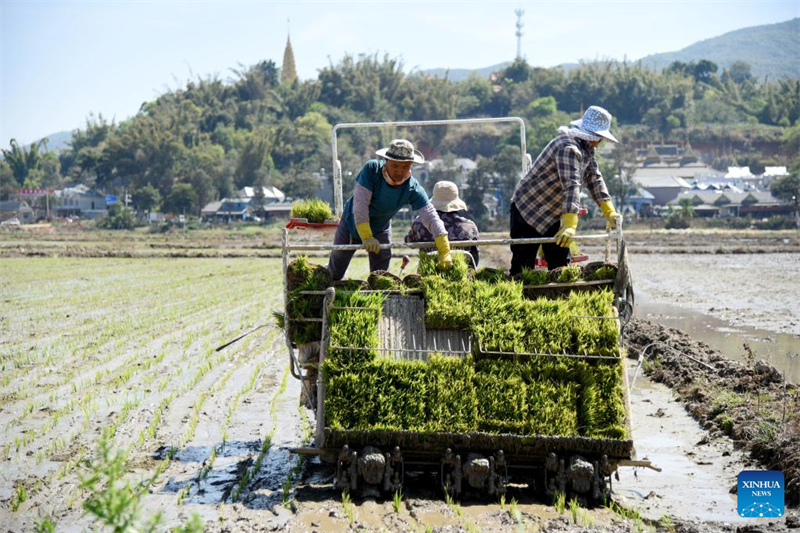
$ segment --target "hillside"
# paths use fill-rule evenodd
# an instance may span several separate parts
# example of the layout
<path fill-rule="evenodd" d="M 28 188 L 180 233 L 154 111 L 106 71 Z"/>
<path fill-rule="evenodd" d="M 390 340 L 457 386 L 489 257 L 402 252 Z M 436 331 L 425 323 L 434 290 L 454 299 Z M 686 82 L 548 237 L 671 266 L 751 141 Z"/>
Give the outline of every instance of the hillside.
<path fill-rule="evenodd" d="M 727 67 L 735 61 L 743 61 L 751 65 L 753 75 L 763 79 L 766 75 L 772 80 L 784 77 L 800 78 L 800 17 L 781 23 L 743 28 L 719 36 L 698 42 L 678 51 L 650 55 L 641 59 L 643 66 L 662 69 L 674 61 L 689 62 L 707 59 L 717 64 L 720 68 Z"/>
<path fill-rule="evenodd" d="M 72 139 L 72 133 L 69 131 L 62 131 L 47 135 L 47 151 L 58 151 L 68 149 L 69 147 L 67 143 Z"/>
<path fill-rule="evenodd" d="M 457 69 L 437 68 L 421 71 L 425 74 L 436 77 L 443 78 L 446 76 L 451 81 L 459 81 L 467 78 L 470 74 L 474 73 L 487 79 L 492 72 L 500 71 L 510 65 L 510 62 L 503 62 L 498 64 L 477 69 Z"/>

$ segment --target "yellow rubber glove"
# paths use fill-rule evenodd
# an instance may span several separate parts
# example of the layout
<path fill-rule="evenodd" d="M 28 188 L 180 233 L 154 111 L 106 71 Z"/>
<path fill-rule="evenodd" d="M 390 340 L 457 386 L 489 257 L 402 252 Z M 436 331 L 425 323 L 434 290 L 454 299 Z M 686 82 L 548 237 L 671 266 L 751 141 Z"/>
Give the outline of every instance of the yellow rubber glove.
<path fill-rule="evenodd" d="M 561 216 L 561 227 L 555 236 L 556 244 L 562 247 L 569 247 L 573 237 L 576 233 L 578 220 L 578 215 L 574 213 L 566 213 Z"/>
<path fill-rule="evenodd" d="M 607 230 L 613 230 L 617 228 L 618 224 L 622 224 L 622 216 L 615 209 L 613 205 L 611 199 L 601 203 L 600 206 L 601 210 L 607 221 Z"/>
<path fill-rule="evenodd" d="M 435 242 L 439 253 L 439 266 L 445 268 L 452 268 L 452 260 L 449 242 L 447 234 L 443 234 L 435 238 Z"/>
<path fill-rule="evenodd" d="M 373 237 L 372 231 L 369 222 L 364 222 L 356 225 L 357 231 L 367 252 L 377 254 L 380 252 L 380 243 L 377 239 Z"/>

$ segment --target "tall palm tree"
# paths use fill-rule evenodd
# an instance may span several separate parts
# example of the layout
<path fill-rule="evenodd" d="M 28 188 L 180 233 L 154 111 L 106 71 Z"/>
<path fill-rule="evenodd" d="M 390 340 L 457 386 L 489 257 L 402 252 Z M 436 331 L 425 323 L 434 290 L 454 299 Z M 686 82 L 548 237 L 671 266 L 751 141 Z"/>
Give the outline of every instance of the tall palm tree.
<path fill-rule="evenodd" d="M 28 175 L 39 166 L 41 159 L 39 149 L 42 145 L 46 147 L 47 139 L 42 140 L 31 144 L 27 150 L 23 147 L 20 147 L 16 139 L 11 139 L 10 144 L 11 150 L 1 149 L 5 161 L 11 168 L 14 176 L 19 185 L 23 185 Z"/>

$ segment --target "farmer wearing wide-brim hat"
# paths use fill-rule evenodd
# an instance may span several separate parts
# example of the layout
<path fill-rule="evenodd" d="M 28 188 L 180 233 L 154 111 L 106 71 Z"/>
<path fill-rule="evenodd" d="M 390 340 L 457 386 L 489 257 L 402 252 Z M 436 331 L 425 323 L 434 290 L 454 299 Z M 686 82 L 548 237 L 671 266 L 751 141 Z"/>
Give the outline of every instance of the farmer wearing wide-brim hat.
<path fill-rule="evenodd" d="M 439 254 L 439 265 L 450 268 L 452 262 L 447 232 L 423 188 L 411 174 L 412 163 L 423 163 L 425 159 L 409 140 L 395 139 L 386 147 L 375 152 L 382 160 L 369 160 L 358 174 L 353 196 L 348 199 L 334 238 L 334 244 L 363 244 L 369 255 L 370 271 L 388 270 L 392 251 L 388 249 L 381 250 L 379 245 L 391 243 L 391 219 L 403 206 L 410 205 L 413 210 L 419 210 L 419 215 L 423 223 L 435 237 L 435 241 Z M 355 251 L 331 251 L 328 266 L 334 280 L 342 280 Z"/>
<path fill-rule="evenodd" d="M 585 185 L 607 220 L 609 228 L 613 228 L 622 217 L 616 212 L 594 155 L 595 149 L 604 138 L 614 143 L 618 142 L 610 130 L 612 115 L 599 106 L 592 106 L 587 109 L 582 118 L 571 122 L 572 127 L 561 126 L 558 130 L 558 136 L 545 147 L 528 172 L 517 185 L 513 194 L 510 210 L 510 234 L 512 238 L 530 238 L 555 237 L 557 242 L 541 245 L 550 270 L 570 263 L 569 245 L 577 230 L 580 187 Z M 511 245 L 512 259 L 510 274 L 515 275 L 525 268 L 534 268 L 539 245 Z"/>
<path fill-rule="evenodd" d="M 460 198 L 457 185 L 450 181 L 439 181 L 434 185 L 431 199 L 431 203 L 436 210 L 446 229 L 450 241 L 479 240 L 479 232 L 475 223 L 466 216 L 467 206 Z M 413 221 L 410 229 L 405 238 L 405 242 L 429 242 L 433 240 L 432 236 L 422 222 L 421 216 L 417 216 Z M 466 249 L 473 259 L 473 266 L 477 267 L 479 260 L 479 253 L 477 245 Z"/>

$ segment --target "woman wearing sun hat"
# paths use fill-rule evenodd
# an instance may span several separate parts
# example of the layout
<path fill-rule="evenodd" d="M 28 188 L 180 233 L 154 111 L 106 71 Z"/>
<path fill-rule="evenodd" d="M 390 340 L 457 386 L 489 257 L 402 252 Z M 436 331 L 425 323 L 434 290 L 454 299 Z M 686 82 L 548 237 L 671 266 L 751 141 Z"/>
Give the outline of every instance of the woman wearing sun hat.
<path fill-rule="evenodd" d="M 599 205 L 611 229 L 622 217 L 616 212 L 594 155 L 596 148 L 604 138 L 614 143 L 618 142 L 610 130 L 612 115 L 606 110 L 597 106 L 592 106 L 587 109 L 582 118 L 571 122 L 572 127 L 561 126 L 558 130 L 558 136 L 545 147 L 528 172 L 518 183 L 512 196 L 510 211 L 510 238 L 530 238 L 555 237 L 557 242 L 541 245 L 550 270 L 570 263 L 569 245 L 577 230 L 580 187 L 585 184 L 595 202 Z M 525 268 L 534 268 L 539 245 L 511 245 L 512 259 L 510 274 L 515 275 Z"/>
<path fill-rule="evenodd" d="M 449 240 L 454 241 L 479 240 L 479 232 L 475 223 L 466 217 L 467 205 L 460 199 L 458 188 L 455 183 L 448 181 L 439 181 L 434 186 L 431 200 L 431 204 L 435 208 L 447 231 Z M 433 241 L 433 237 L 424 224 L 421 217 L 417 216 L 412 223 L 409 233 L 405 237 L 405 242 L 428 242 Z M 477 245 L 464 250 L 472 256 L 474 265 L 476 269 L 479 261 L 479 253 Z"/>
<path fill-rule="evenodd" d="M 381 244 L 389 244 L 391 240 L 391 219 L 403 206 L 410 205 L 413 210 L 418 210 L 422 222 L 434 237 L 439 254 L 439 264 L 444 267 L 453 266 L 446 229 L 423 188 L 411 174 L 412 163 L 424 163 L 424 157 L 409 140 L 395 139 L 386 147 L 375 152 L 383 160 L 369 160 L 357 176 L 354 194 L 347 201 L 332 244 L 363 244 L 369 256 L 370 271 L 387 270 L 391 259 L 391 249 L 380 249 Z M 355 251 L 331 251 L 328 266 L 334 280 L 341 280 L 344 276 Z"/>

